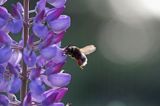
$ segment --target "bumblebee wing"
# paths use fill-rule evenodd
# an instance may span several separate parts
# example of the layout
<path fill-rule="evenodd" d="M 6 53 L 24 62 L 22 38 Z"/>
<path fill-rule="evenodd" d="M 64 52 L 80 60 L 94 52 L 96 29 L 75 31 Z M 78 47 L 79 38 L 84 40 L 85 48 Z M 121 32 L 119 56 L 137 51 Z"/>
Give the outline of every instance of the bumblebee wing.
<path fill-rule="evenodd" d="M 82 48 L 80 48 L 80 51 L 86 55 L 90 54 L 91 53 L 95 52 L 96 48 L 94 45 L 88 45 Z"/>

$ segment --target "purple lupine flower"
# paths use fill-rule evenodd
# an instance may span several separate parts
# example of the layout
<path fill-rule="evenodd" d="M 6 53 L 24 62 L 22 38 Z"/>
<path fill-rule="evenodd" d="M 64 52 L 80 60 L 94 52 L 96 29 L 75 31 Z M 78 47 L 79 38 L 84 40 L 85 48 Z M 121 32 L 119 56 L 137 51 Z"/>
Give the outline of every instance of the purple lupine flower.
<path fill-rule="evenodd" d="M 64 103 L 62 103 L 62 99 L 68 90 L 67 86 L 71 81 L 71 75 L 64 72 L 63 67 L 66 62 L 67 56 L 65 52 L 65 48 L 61 47 L 61 42 L 63 38 L 65 33 L 70 26 L 71 20 L 69 16 L 62 14 L 65 8 L 66 0 L 40 0 L 37 2 L 34 10 L 28 10 L 30 0 L 25 0 L 24 6 L 19 2 L 12 5 L 12 11 L 8 11 L 5 7 L 1 6 L 8 0 L 0 0 L 0 105 L 5 106 L 15 105 L 18 106 L 30 106 L 34 105 L 47 106 L 64 106 Z M 18 34 L 17 33 L 21 34 L 21 38 L 23 38 L 18 41 L 16 41 L 9 36 Z M 21 101 L 19 101 L 15 95 L 21 91 Z M 36 13 L 34 17 L 30 17 L 30 13 L 34 13 L 32 12 Z"/>

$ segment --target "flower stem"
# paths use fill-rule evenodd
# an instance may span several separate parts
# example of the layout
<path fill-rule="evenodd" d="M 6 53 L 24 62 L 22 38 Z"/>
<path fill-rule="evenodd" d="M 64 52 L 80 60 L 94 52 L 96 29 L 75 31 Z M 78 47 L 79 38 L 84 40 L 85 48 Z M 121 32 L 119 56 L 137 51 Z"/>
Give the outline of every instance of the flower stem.
<path fill-rule="evenodd" d="M 25 48 L 26 47 L 29 35 L 29 0 L 23 0 L 24 10 L 24 18 L 23 33 L 24 47 Z M 22 81 L 22 85 L 20 95 L 21 101 L 22 103 L 27 92 L 28 79 L 27 78 L 27 66 L 24 62 L 23 60 L 22 65 L 23 63 L 22 74 L 22 78 L 23 76 Z"/>

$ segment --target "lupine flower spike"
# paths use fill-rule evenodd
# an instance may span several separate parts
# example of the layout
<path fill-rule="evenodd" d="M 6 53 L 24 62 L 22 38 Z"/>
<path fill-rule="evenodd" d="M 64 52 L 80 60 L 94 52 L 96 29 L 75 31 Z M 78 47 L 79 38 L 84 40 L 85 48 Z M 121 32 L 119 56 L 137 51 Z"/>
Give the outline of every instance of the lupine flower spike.
<path fill-rule="evenodd" d="M 94 51 L 95 51 L 95 47 L 92 45 L 86 47 L 82 49 L 80 49 L 74 46 L 70 46 L 62 47 L 61 42 L 63 38 L 65 33 L 71 24 L 71 19 L 68 15 L 64 15 L 63 12 L 65 8 L 66 0 L 39 0 L 33 10 L 29 10 L 30 0 L 23 0 L 23 5 L 19 2 L 12 5 L 11 11 L 8 11 L 4 6 L 5 3 L 7 3 L 7 0 L 0 0 L 0 106 L 64 106 L 64 103 L 62 103 L 62 99 L 68 90 L 67 86 L 71 80 L 71 74 L 65 73 L 63 67 L 66 62 L 67 57 L 70 56 L 74 57 L 77 61 L 78 65 L 81 67 L 85 66 L 87 62 L 87 59 L 85 55 L 89 54 Z M 18 42 L 11 38 L 18 35 L 21 35 L 21 38 Z M 33 13 L 36 15 L 33 17 L 29 17 Z M 20 94 L 20 100 L 16 96 Z M 50 7 L 47 7 L 49 3 Z"/>

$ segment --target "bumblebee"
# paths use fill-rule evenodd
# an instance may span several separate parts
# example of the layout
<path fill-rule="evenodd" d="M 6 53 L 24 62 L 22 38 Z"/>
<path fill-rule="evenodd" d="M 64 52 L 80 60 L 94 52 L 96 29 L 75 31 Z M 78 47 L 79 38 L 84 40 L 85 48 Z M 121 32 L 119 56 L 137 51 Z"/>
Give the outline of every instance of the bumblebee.
<path fill-rule="evenodd" d="M 65 50 L 65 54 L 71 57 L 76 60 L 77 64 L 79 65 L 82 70 L 84 66 L 86 66 L 88 60 L 86 56 L 87 55 L 94 52 L 96 49 L 97 48 L 93 45 L 88 45 L 82 48 L 78 48 L 77 46 L 74 46 L 70 45 L 66 47 Z"/>

